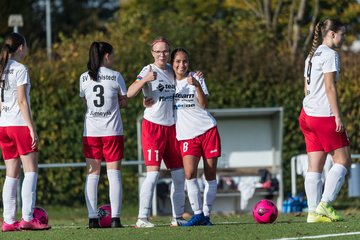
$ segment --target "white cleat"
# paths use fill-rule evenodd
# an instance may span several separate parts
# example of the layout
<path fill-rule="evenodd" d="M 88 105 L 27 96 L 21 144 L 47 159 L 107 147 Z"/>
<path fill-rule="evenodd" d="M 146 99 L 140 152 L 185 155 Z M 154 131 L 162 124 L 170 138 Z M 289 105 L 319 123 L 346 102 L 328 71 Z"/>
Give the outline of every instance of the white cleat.
<path fill-rule="evenodd" d="M 135 226 L 135 228 L 151 228 L 155 226 L 154 224 L 150 222 L 146 219 L 141 219 L 139 218 L 136 223 Z"/>

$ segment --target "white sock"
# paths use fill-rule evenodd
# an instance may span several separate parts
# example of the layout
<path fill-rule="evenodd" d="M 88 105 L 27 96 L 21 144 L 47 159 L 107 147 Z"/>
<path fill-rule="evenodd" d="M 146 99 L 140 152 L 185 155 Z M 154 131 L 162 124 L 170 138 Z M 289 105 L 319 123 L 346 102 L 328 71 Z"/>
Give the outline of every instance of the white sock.
<path fill-rule="evenodd" d="M 198 214 L 202 213 L 201 204 L 201 195 L 199 186 L 196 178 L 188 180 L 186 178 L 186 182 L 187 188 L 189 201 L 194 214 Z"/>
<path fill-rule="evenodd" d="M 154 189 L 158 179 L 159 173 L 160 172 L 154 171 L 150 172 L 147 172 L 146 178 L 145 179 L 141 187 L 139 203 L 139 211 L 138 218 L 148 218 L 150 211 L 153 197 Z"/>
<path fill-rule="evenodd" d="M 184 187 L 185 183 L 184 170 L 182 169 L 179 169 L 171 171 L 172 182 L 171 187 L 170 197 L 172 205 L 172 211 L 173 217 L 182 217 L 183 213 L 184 213 L 185 203 L 185 191 Z"/>
<path fill-rule="evenodd" d="M 8 224 L 13 224 L 16 220 L 16 200 L 17 190 L 19 179 L 6 176 L 5 181 L 3 187 L 2 200 L 3 198 L 3 215 L 4 221 Z"/>
<path fill-rule="evenodd" d="M 305 176 L 304 187 L 305 185 L 305 190 L 307 198 L 308 210 L 309 212 L 313 212 L 317 209 L 316 208 L 320 201 L 323 189 L 322 174 L 317 172 L 307 172 Z"/>
<path fill-rule="evenodd" d="M 22 218 L 26 221 L 31 221 L 33 218 L 33 211 L 35 206 L 36 196 L 36 190 L 37 180 L 38 174 L 35 172 L 25 172 L 24 175 L 24 179 L 22 185 L 22 189 L 21 193 L 22 197 Z"/>
<path fill-rule="evenodd" d="M 111 214 L 112 218 L 119 218 L 120 216 L 121 209 L 122 203 L 122 187 L 121 176 L 121 172 L 118 170 L 109 169 L 108 171 L 107 169 L 107 175 L 109 182 L 109 193 L 111 208 Z"/>
<path fill-rule="evenodd" d="M 329 171 L 326 178 L 325 183 L 324 190 L 321 201 L 325 202 L 330 203 L 334 201 L 342 186 L 344 182 L 346 173 L 347 173 L 347 169 L 342 165 L 340 164 L 334 164 Z"/>
<path fill-rule="evenodd" d="M 98 184 L 100 176 L 98 175 L 92 174 L 88 174 L 86 178 L 85 189 L 85 196 L 86 204 L 88 211 L 88 218 L 98 218 L 97 207 L 97 196 Z"/>
<path fill-rule="evenodd" d="M 205 216 L 210 216 L 211 209 L 216 197 L 217 187 L 217 182 L 216 180 L 206 181 L 205 179 L 204 184 L 205 182 L 204 194 L 203 211 Z"/>

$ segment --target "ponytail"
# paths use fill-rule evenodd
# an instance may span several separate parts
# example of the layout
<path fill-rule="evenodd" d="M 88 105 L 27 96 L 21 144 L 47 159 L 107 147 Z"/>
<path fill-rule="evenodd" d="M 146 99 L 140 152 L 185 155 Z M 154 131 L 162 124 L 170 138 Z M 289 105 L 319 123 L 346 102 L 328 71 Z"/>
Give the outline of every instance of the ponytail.
<path fill-rule="evenodd" d="M 98 72 L 101 65 L 104 57 L 106 53 L 110 54 L 113 52 L 113 48 L 109 43 L 103 42 L 93 42 L 90 47 L 89 52 L 89 59 L 87 64 L 88 72 L 89 75 L 92 80 L 97 81 L 98 77 Z"/>
<path fill-rule="evenodd" d="M 25 42 L 25 38 L 20 34 L 18 33 L 11 33 L 5 37 L 4 43 L 1 49 L 0 54 L 0 80 L 2 80 L 2 77 L 5 69 L 7 65 L 10 54 L 15 53 L 21 45 L 24 45 L 26 41 Z"/>

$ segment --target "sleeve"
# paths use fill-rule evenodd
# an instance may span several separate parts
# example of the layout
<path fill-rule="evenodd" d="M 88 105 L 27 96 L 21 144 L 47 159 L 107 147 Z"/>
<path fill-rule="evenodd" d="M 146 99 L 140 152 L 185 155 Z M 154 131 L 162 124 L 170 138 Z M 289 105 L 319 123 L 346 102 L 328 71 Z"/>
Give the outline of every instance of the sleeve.
<path fill-rule="evenodd" d="M 138 81 L 142 80 L 143 77 L 147 75 L 145 74 L 148 74 L 150 70 L 150 65 L 148 65 L 144 67 L 138 75 L 136 80 Z"/>
<path fill-rule="evenodd" d="M 30 83 L 30 77 L 29 79 L 28 69 L 25 67 L 20 68 L 17 72 L 16 77 L 16 82 L 17 86 L 25 85 Z"/>
<path fill-rule="evenodd" d="M 119 90 L 119 94 L 123 96 L 127 94 L 127 89 L 125 83 L 125 81 L 122 75 L 121 74 L 120 72 L 117 77 L 117 81 L 119 85 L 120 89 Z"/>
<path fill-rule="evenodd" d="M 327 55 L 324 62 L 322 67 L 323 73 L 335 72 L 339 71 L 339 57 L 337 52 L 335 51 L 333 51 L 328 54 Z"/>
<path fill-rule="evenodd" d="M 79 85 L 80 95 L 79 93 L 80 97 L 83 97 L 81 98 L 85 97 L 85 93 L 84 92 L 82 82 L 83 84 L 83 80 L 85 77 L 83 73 L 80 77 L 79 82 L 80 87 Z"/>

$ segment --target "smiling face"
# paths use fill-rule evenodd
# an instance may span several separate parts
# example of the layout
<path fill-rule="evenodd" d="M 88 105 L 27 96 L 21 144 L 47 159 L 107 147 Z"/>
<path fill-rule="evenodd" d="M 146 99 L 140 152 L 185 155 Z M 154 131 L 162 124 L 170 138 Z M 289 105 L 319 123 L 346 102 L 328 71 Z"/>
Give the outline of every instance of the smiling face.
<path fill-rule="evenodd" d="M 189 67 L 189 63 L 188 56 L 185 52 L 181 51 L 180 51 L 176 53 L 174 58 L 172 62 L 173 69 L 175 73 L 176 77 L 176 79 L 180 79 L 178 80 L 185 78 Z"/>
<path fill-rule="evenodd" d="M 151 53 L 154 58 L 154 61 L 155 65 L 161 68 L 165 68 L 167 62 L 169 58 L 169 47 L 167 43 L 162 41 L 155 43 L 152 47 Z"/>
<path fill-rule="evenodd" d="M 340 48 L 342 45 L 345 39 L 345 27 L 342 27 L 341 29 L 336 32 L 333 33 L 333 43 L 336 48 Z"/>

